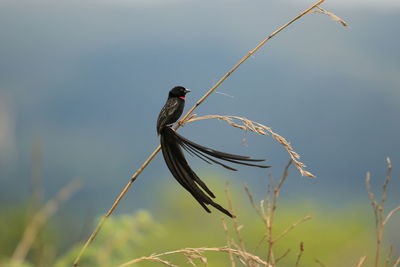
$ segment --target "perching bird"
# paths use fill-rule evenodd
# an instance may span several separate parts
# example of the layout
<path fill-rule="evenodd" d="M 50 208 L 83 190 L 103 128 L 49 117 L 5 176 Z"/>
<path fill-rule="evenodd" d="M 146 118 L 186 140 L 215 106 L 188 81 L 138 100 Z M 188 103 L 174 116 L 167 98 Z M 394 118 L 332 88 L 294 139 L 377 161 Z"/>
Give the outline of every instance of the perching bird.
<path fill-rule="evenodd" d="M 181 86 L 177 86 L 170 90 L 166 104 L 161 110 L 157 122 L 157 132 L 160 137 L 161 148 L 166 164 L 174 177 L 200 204 L 207 212 L 211 212 L 207 205 L 211 205 L 217 209 L 230 217 L 234 217 L 231 213 L 212 200 L 215 196 L 202 180 L 196 174 L 190 167 L 184 156 L 182 148 L 192 155 L 196 156 L 210 164 L 215 163 L 234 171 L 237 170 L 216 160 L 215 158 L 233 163 L 263 168 L 269 168 L 269 166 L 255 164 L 250 162 L 259 162 L 265 160 L 259 159 L 251 159 L 250 157 L 226 153 L 214 150 L 195 143 L 176 133 L 170 126 L 179 119 L 183 111 L 185 103 L 185 95 L 190 91 Z"/>

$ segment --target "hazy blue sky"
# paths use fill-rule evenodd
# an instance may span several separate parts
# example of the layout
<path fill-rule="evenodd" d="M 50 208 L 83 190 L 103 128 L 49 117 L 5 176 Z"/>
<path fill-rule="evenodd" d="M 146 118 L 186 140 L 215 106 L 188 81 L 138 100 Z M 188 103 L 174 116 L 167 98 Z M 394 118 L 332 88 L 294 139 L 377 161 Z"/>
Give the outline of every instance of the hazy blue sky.
<path fill-rule="evenodd" d="M 0 1 L 0 180 L 1 200 L 5 203 L 26 198 L 30 189 L 31 156 L 34 139 L 41 143 L 43 154 L 43 180 L 47 194 L 51 194 L 71 179 L 78 177 L 85 181 L 85 188 L 74 201 L 83 208 L 108 206 L 134 171 L 158 144 L 155 128 L 156 117 L 165 100 L 169 89 L 178 84 L 193 90 L 187 98 L 187 105 L 191 106 L 236 62 L 269 34 L 311 5 L 313 1 L 252 1 L 251 5 L 245 1 L 125 1 Z M 399 1 L 329 1 L 328 1 L 322 7 L 337 14 L 350 24 L 349 29 L 321 14 L 308 15 L 274 38 L 225 82 L 217 91 L 230 95 L 214 94 L 195 112 L 200 115 L 223 114 L 243 116 L 267 125 L 288 139 L 311 171 L 319 177 L 315 180 L 303 179 L 293 168 L 287 188 L 287 196 L 321 202 L 364 202 L 365 198 L 363 178 L 367 170 L 378 180 L 384 176 L 385 157 L 391 156 L 396 176 L 400 167 L 400 51 L 400 8 Z M 268 158 L 274 174 L 279 175 L 288 158 L 283 148 L 269 137 L 246 135 L 247 146 L 240 145 L 244 134 L 220 122 L 199 122 L 182 129 L 181 133 L 188 138 L 224 151 Z M 133 210 L 155 198 L 149 192 L 165 183 L 175 184 L 159 154 L 138 180 L 135 188 L 130 192 L 123 210 Z M 238 185 L 246 181 L 254 186 L 265 185 L 266 172 L 244 168 L 233 174 L 216 167 L 205 166 L 201 161 L 190 159 L 195 169 L 204 174 L 214 172 Z"/>

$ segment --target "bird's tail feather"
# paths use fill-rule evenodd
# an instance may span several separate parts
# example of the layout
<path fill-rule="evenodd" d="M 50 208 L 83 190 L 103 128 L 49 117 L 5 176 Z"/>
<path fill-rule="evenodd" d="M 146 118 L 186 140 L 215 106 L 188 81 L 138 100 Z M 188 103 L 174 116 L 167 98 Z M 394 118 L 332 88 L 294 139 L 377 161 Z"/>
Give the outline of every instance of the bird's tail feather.
<path fill-rule="evenodd" d="M 222 212 L 230 217 L 234 217 L 231 213 L 218 204 L 213 201 L 210 197 L 215 198 L 215 195 L 211 191 L 205 184 L 194 172 L 190 167 L 187 162 L 185 158 L 182 150 L 180 146 L 179 138 L 175 135 L 175 131 L 168 127 L 165 127 L 161 133 L 161 138 L 160 136 L 162 152 L 166 163 L 169 169 L 177 181 L 192 195 L 207 212 L 211 212 L 206 205 L 211 205 Z M 201 189 L 201 188 L 208 193 L 208 197 Z"/>
<path fill-rule="evenodd" d="M 162 129 L 160 138 L 162 151 L 165 161 L 169 169 L 175 178 L 200 204 L 207 212 L 211 212 L 206 205 L 211 205 L 223 213 L 230 217 L 234 217 L 231 213 L 212 200 L 215 196 L 202 180 L 197 175 L 190 167 L 186 160 L 182 150 L 182 148 L 192 155 L 196 156 L 210 164 L 215 163 L 231 170 L 237 170 L 210 157 L 238 164 L 263 168 L 268 168 L 268 166 L 252 163 L 249 162 L 259 162 L 265 160 L 259 159 L 253 159 L 249 157 L 221 152 L 195 143 L 178 134 L 171 127 L 166 127 Z"/>
<path fill-rule="evenodd" d="M 174 131 L 174 135 L 175 134 L 180 144 L 185 150 L 190 151 L 197 156 L 202 159 L 206 158 L 205 162 L 211 163 L 207 161 L 207 160 L 211 161 L 231 170 L 237 170 L 233 168 L 211 158 L 205 155 L 206 154 L 219 159 L 238 164 L 256 167 L 263 168 L 269 168 L 270 166 L 263 165 L 251 163 L 248 162 L 258 162 L 265 161 L 265 159 L 253 159 L 247 156 L 232 154 L 215 150 L 201 145 L 193 142 L 180 135 Z M 199 155 L 203 156 L 204 158 L 200 157 Z"/>

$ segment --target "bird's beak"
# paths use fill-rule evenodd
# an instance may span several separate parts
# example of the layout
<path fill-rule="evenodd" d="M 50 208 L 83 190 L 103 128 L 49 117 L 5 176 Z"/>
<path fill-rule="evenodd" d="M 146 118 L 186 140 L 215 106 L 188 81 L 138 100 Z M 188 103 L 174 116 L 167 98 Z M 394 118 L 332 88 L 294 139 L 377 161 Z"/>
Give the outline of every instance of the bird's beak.
<path fill-rule="evenodd" d="M 192 91 L 188 89 L 185 89 L 185 93 L 188 93 Z"/>

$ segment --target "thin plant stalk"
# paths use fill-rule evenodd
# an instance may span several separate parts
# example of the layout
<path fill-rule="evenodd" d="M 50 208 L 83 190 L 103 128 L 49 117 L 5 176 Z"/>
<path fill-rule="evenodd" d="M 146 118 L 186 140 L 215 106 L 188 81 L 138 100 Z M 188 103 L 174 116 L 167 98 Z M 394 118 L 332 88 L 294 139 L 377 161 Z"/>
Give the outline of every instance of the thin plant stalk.
<path fill-rule="evenodd" d="M 196 103 L 184 116 L 181 121 L 185 121 L 201 103 L 213 93 L 233 72 L 258 50 L 268 41 L 290 25 L 308 13 L 313 9 L 324 2 L 326 0 L 320 0 L 302 12 L 294 18 L 271 34 L 267 37 L 245 56 L 232 68 L 206 93 Z M 136 179 L 152 160 L 162 147 L 158 146 L 132 176 L 128 183 L 124 188 L 112 206 L 102 218 L 93 232 L 85 243 L 74 261 L 73 266 L 78 266 L 81 258 L 83 254 L 87 248 L 93 241 L 102 227 L 106 220 L 113 212 L 127 191 L 131 186 Z M 178 123 L 175 129 L 179 128 L 181 124 Z"/>
<path fill-rule="evenodd" d="M 235 218 L 232 218 L 233 223 L 233 227 L 235 231 L 237 239 L 239 243 L 236 248 L 240 251 L 244 252 L 244 254 L 242 256 L 249 266 L 251 266 L 251 262 L 249 258 L 246 255 L 247 252 L 246 249 L 243 238 L 242 237 L 241 232 L 240 232 L 243 226 L 238 223 L 237 217 L 233 217 Z M 233 213 L 234 213 L 232 198 L 228 187 L 228 183 L 226 183 L 225 190 L 226 197 L 228 202 L 229 211 Z M 232 242 L 229 243 L 233 243 L 233 240 Z"/>
<path fill-rule="evenodd" d="M 80 181 L 75 180 L 70 183 L 61 189 L 54 198 L 49 200 L 46 204 L 33 215 L 32 219 L 27 226 L 20 241 L 15 249 L 11 258 L 13 263 L 17 265 L 22 264 L 30 250 L 40 230 L 50 217 L 54 215 L 58 210 L 60 205 L 71 197 L 71 195 L 77 191 L 81 186 Z"/>
<path fill-rule="evenodd" d="M 289 251 L 287 251 L 281 256 L 275 259 L 273 247 L 276 243 L 299 225 L 308 220 L 311 219 L 311 216 L 307 215 L 292 224 L 279 234 L 275 235 L 273 233 L 274 223 L 277 207 L 279 197 L 282 186 L 288 176 L 288 170 L 293 161 L 291 159 L 285 167 L 282 175 L 276 186 L 271 176 L 269 177 L 270 179 L 265 200 L 261 200 L 258 208 L 256 205 L 253 196 L 248 187 L 249 186 L 245 186 L 245 191 L 249 198 L 250 202 L 252 206 L 256 212 L 261 218 L 265 226 L 265 233 L 262 239 L 258 243 L 255 249 L 256 250 L 261 246 L 262 242 L 266 241 L 267 245 L 266 257 L 266 261 L 273 266 L 275 266 L 279 260 L 286 256 Z M 300 248 L 301 254 L 304 248 L 301 242 Z M 266 202 L 266 208 L 264 203 Z"/>
<path fill-rule="evenodd" d="M 299 253 L 296 260 L 295 267 L 298 267 L 300 262 L 300 260 L 304 252 L 304 243 L 302 242 L 300 242 L 299 249 Z"/>
<path fill-rule="evenodd" d="M 400 263 L 400 255 L 396 260 L 393 266 L 393 267 L 397 267 Z"/>
<path fill-rule="evenodd" d="M 387 191 L 388 185 L 392 177 L 392 166 L 390 158 L 387 158 L 387 174 L 382 186 L 382 191 L 380 201 L 378 202 L 376 197 L 372 191 L 370 182 L 371 178 L 371 175 L 368 171 L 365 181 L 367 190 L 371 203 L 374 212 L 376 227 L 375 225 L 376 231 L 376 242 L 375 261 L 374 265 L 375 267 L 379 266 L 381 258 L 381 254 L 383 235 L 385 226 L 390 219 L 396 212 L 400 211 L 400 206 L 398 206 L 389 211 L 385 217 L 384 211 L 385 209 L 385 203 L 387 196 Z"/>
<path fill-rule="evenodd" d="M 362 256 L 359 260 L 357 264 L 354 266 L 359 267 L 360 267 L 365 263 L 366 257 L 367 256 Z"/>
<path fill-rule="evenodd" d="M 227 241 L 227 247 L 231 247 L 231 242 L 228 229 L 226 222 L 224 218 L 222 218 L 222 223 L 224 231 L 226 235 Z M 236 267 L 233 255 L 233 253 L 229 252 L 229 257 L 231 265 L 231 267 Z"/>
<path fill-rule="evenodd" d="M 267 214 L 265 220 L 268 223 L 266 224 L 267 230 L 267 239 L 268 245 L 267 258 L 267 262 L 272 262 L 270 263 L 275 264 L 275 261 L 273 251 L 273 246 L 275 242 L 272 231 L 275 214 L 277 206 L 277 202 L 279 197 L 280 191 L 281 188 L 288 175 L 288 170 L 290 166 L 293 161 L 291 159 L 286 166 L 280 180 L 279 181 L 277 186 L 275 187 L 271 176 L 270 181 L 270 183 L 273 190 L 273 193 L 272 204 L 268 205 L 267 210 Z M 270 202 L 269 198 L 268 197 L 267 200 L 269 204 Z"/>
<path fill-rule="evenodd" d="M 283 254 L 275 259 L 275 264 L 276 264 L 281 260 L 287 256 L 290 252 L 292 250 L 288 249 L 283 253 Z"/>

